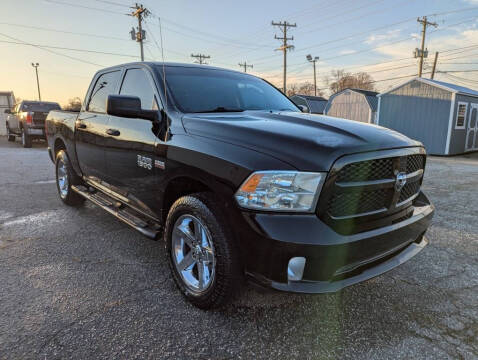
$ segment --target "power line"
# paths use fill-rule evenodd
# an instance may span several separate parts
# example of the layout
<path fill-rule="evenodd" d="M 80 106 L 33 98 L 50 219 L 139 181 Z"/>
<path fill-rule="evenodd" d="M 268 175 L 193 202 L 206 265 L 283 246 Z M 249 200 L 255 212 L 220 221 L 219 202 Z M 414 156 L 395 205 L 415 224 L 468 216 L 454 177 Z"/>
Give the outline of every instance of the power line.
<path fill-rule="evenodd" d="M 355 33 L 348 36 L 336 39 L 297 49 L 295 49 L 297 53 L 302 51 L 323 46 L 323 45 L 350 39 L 356 36 L 372 32 L 378 30 L 408 22 L 415 19 L 415 17 L 411 18 L 405 19 L 396 23 L 390 24 L 359 33 Z M 457 9 L 428 15 L 429 16 L 433 16 L 451 14 L 466 11 L 474 10 L 478 9 L 476 6 L 461 9 Z M 429 33 L 433 33 L 437 31 L 441 31 L 450 27 L 462 24 L 466 22 L 473 21 L 477 18 L 475 16 L 471 18 L 468 18 L 464 21 L 447 26 L 439 30 L 436 30 Z M 332 47 L 321 51 L 328 51 L 339 48 L 347 46 L 353 46 L 358 42 L 354 42 L 354 43 Z M 257 64 L 262 64 L 259 62 L 258 61 L 274 57 L 273 55 L 268 55 L 263 57 L 254 59 Z M 390 43 L 390 45 L 408 40 L 414 38 L 411 36 L 406 38 Z M 354 54 L 359 53 L 370 51 L 377 49 L 376 47 L 372 49 L 368 50 L 367 49 L 359 51 L 354 52 Z M 333 59 L 344 56 L 343 54 L 338 56 L 330 57 L 323 60 L 328 60 Z M 386 46 L 388 44 L 382 44 L 378 47 Z M 300 64 L 295 64 L 291 66 L 299 65 Z M 348 56 L 353 54 L 345 54 Z"/>
<path fill-rule="evenodd" d="M 36 44 L 22 41 L 23 40 L 12 41 L 0 40 L 0 42 L 5 43 L 20 45 L 25 45 L 42 48 L 46 49 L 50 49 L 65 50 L 79 52 L 91 53 L 107 55 L 124 57 L 137 58 L 137 56 L 128 54 L 115 53 L 92 50 L 73 48 L 55 46 L 47 45 Z M 14 38 L 1 33 L 0 35 L 4 36 L 8 38 L 14 39 Z"/>
<path fill-rule="evenodd" d="M 65 5 L 73 7 L 81 8 L 86 9 L 114 14 L 119 15 L 125 15 L 127 14 L 116 11 L 88 6 L 75 4 L 74 3 L 70 3 L 58 0 L 43 0 L 50 3 Z"/>
<path fill-rule="evenodd" d="M 40 45 L 25 42 L 19 39 L 15 38 L 12 37 L 5 34 L 0 33 L 3 36 L 12 39 L 12 40 L 20 42 L 19 44 L 32 46 L 48 52 L 52 53 L 56 55 L 61 56 L 77 61 L 96 66 L 100 67 L 104 67 L 105 66 L 85 60 L 68 55 L 60 53 L 57 52 Z M 4 42 L 6 41 L 1 41 Z"/>
<path fill-rule="evenodd" d="M 114 40 L 129 41 L 126 39 L 117 37 L 101 35 L 94 34 L 88 33 L 75 32 L 63 30 L 34 26 L 25 25 L 21 24 L 10 23 L 4 22 L 0 22 L 0 25 L 4 25 L 20 27 L 38 30 L 54 32 L 59 33 L 69 34 L 76 35 L 91 37 L 98 38 L 110 39 Z"/>
<path fill-rule="evenodd" d="M 124 4 L 112 1 L 106 0 L 96 0 L 96 2 L 104 3 L 106 4 L 118 6 L 123 7 L 129 8 L 129 6 Z"/>

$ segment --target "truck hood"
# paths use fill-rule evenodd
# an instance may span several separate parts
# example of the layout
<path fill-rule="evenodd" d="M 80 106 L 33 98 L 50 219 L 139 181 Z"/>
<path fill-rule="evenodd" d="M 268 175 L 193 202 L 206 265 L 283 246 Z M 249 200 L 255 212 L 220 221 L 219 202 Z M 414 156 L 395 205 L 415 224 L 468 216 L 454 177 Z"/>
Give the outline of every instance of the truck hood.
<path fill-rule="evenodd" d="M 405 147 L 422 146 L 420 142 L 415 141 L 395 131 L 378 126 L 344 119 L 294 112 L 280 112 L 246 111 L 241 113 L 193 114 L 187 114 L 183 116 L 183 124 L 186 132 L 192 135 L 207 137 L 245 147 L 267 154 L 290 164 L 299 170 L 308 171 L 328 171 L 336 159 L 343 155 L 361 152 Z"/>

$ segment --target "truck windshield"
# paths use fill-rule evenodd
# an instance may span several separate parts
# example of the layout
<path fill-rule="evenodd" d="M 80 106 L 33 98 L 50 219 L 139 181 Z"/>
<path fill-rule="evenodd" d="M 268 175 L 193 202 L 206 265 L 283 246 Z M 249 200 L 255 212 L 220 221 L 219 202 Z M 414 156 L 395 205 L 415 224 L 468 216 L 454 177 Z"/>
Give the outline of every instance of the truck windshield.
<path fill-rule="evenodd" d="M 55 103 L 37 102 L 24 102 L 21 111 L 46 112 L 53 110 L 59 110 L 61 109 L 59 105 L 60 104 Z"/>
<path fill-rule="evenodd" d="M 243 74 L 225 70 L 185 67 L 165 66 L 167 85 L 176 104 L 181 111 L 185 113 L 230 112 L 239 112 L 248 110 L 300 111 L 295 105 L 279 91 L 265 81 L 250 75 Z M 162 74 L 162 67 L 158 66 L 159 73 Z"/>

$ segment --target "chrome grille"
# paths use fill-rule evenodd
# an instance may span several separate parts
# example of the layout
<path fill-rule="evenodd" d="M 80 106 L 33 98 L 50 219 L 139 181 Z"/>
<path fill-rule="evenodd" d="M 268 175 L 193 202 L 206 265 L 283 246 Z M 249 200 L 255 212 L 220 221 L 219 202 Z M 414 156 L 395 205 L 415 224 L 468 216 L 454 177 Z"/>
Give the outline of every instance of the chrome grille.
<path fill-rule="evenodd" d="M 412 173 L 421 169 L 424 169 L 424 155 L 411 155 L 406 157 L 407 161 L 406 170 L 407 173 Z"/>
<path fill-rule="evenodd" d="M 425 151 L 421 148 L 383 151 L 376 154 L 356 155 L 342 158 L 338 160 L 331 171 L 324 187 L 325 195 L 321 196 L 318 211 L 319 216 L 325 220 L 332 222 L 335 228 L 339 228 L 342 222 L 348 233 L 358 232 L 354 225 L 370 222 L 376 227 L 377 220 L 392 217 L 394 222 L 412 205 L 412 200 L 419 194 L 425 163 Z M 404 177 L 406 181 L 404 185 L 400 180 Z"/>
<path fill-rule="evenodd" d="M 404 202 L 416 195 L 419 192 L 420 188 L 420 179 L 417 180 L 413 182 L 409 183 L 408 183 L 401 189 L 399 198 L 398 202 L 399 204 Z"/>

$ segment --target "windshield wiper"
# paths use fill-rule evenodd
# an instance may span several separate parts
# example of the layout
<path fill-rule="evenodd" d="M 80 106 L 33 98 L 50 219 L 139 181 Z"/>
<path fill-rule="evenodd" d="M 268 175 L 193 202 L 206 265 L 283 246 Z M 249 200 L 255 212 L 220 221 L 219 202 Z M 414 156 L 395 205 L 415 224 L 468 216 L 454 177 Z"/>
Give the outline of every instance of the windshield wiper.
<path fill-rule="evenodd" d="M 214 109 L 197 111 L 193 113 L 212 113 L 233 112 L 241 112 L 245 111 L 243 109 L 235 108 L 228 108 L 220 106 Z"/>

